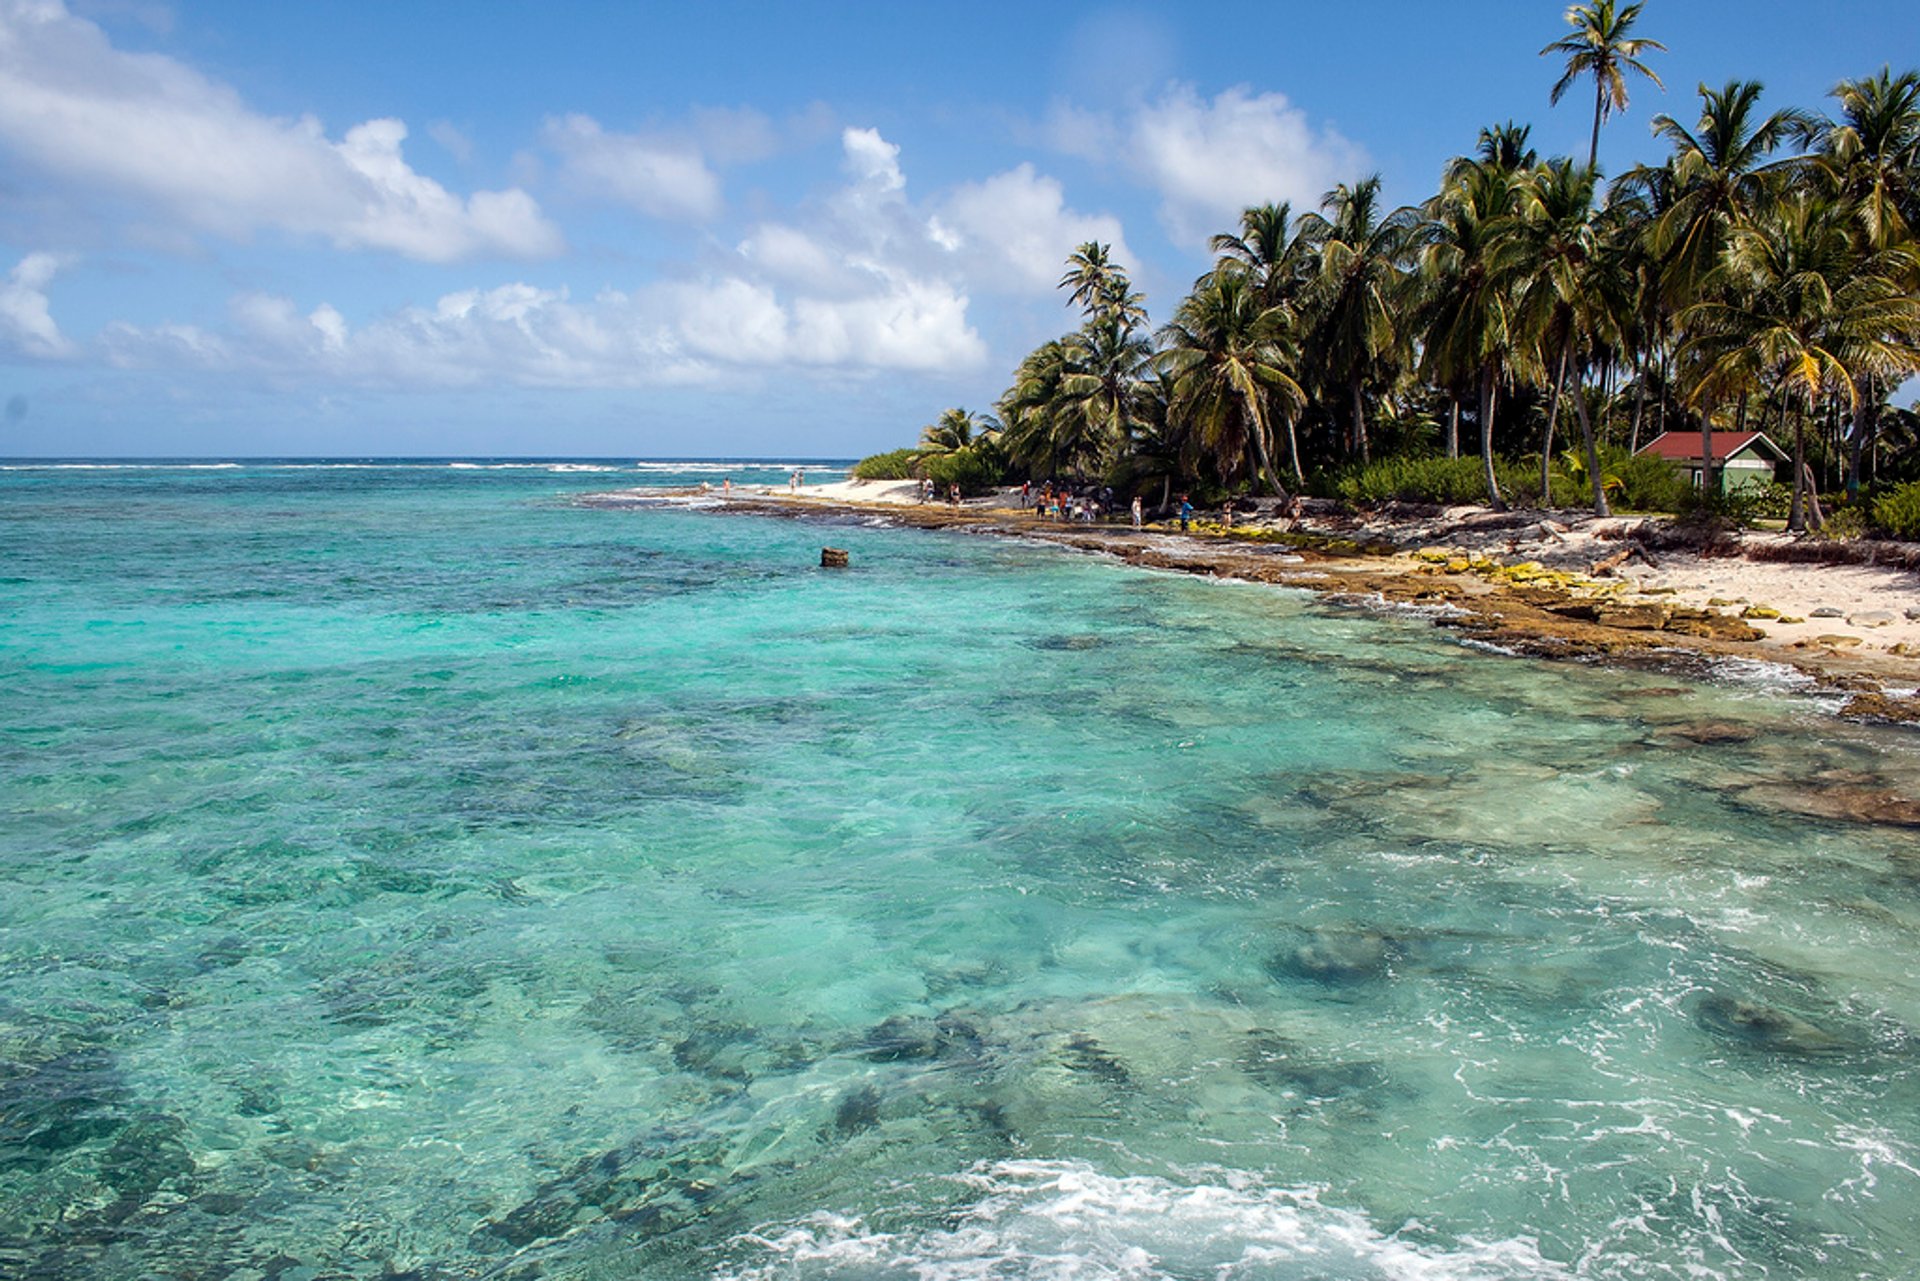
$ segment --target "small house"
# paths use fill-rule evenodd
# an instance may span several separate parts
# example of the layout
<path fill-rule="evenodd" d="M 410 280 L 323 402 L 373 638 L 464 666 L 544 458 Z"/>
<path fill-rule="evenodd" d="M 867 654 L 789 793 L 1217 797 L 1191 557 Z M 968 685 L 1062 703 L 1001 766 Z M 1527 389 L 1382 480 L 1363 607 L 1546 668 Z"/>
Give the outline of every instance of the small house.
<path fill-rule="evenodd" d="M 1788 461 L 1788 456 L 1762 432 L 1714 431 L 1711 440 L 1714 464 L 1722 494 L 1773 481 L 1776 466 Z M 1696 489 L 1700 486 L 1702 469 L 1701 436 L 1698 431 L 1664 432 L 1634 455 L 1667 459 Z"/>

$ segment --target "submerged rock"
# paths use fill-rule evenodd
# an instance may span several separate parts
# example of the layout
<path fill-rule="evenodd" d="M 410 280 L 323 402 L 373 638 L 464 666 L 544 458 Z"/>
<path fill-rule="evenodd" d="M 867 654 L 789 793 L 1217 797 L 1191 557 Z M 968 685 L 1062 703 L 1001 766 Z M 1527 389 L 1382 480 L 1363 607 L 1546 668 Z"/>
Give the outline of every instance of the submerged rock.
<path fill-rule="evenodd" d="M 1851 782 L 1822 779 L 1816 787 L 1802 782 L 1770 782 L 1751 785 L 1738 790 L 1735 795 L 1749 806 L 1844 822 L 1920 827 L 1920 803 L 1872 782 Z"/>
<path fill-rule="evenodd" d="M 1250 1032 L 1235 1065 L 1257 1084 L 1275 1093 L 1321 1102 L 1372 1092 L 1388 1084 L 1385 1068 L 1376 1060 L 1335 1061 L 1313 1054 L 1294 1041 L 1262 1028 Z"/>
<path fill-rule="evenodd" d="M 40 1168 L 55 1156 L 88 1142 L 115 1135 L 128 1121 L 121 1109 L 129 1093 L 113 1059 L 105 1050 L 89 1049 L 67 1052 L 37 1063 L 0 1062 L 0 1172 L 13 1167 Z"/>
<path fill-rule="evenodd" d="M 1391 943 L 1385 936 L 1368 930 L 1347 933 L 1318 932 L 1305 944 L 1278 952 L 1267 961 L 1266 969 L 1277 978 L 1309 981 L 1331 987 L 1357 985 L 1388 976 L 1394 955 Z"/>
<path fill-rule="evenodd" d="M 1841 1040 L 1797 1015 L 1773 1006 L 1716 993 L 1702 999 L 1695 1008 L 1694 1019 L 1699 1027 L 1725 1041 L 1742 1047 L 1783 1054 L 1811 1055 L 1836 1053 L 1846 1048 Z"/>
<path fill-rule="evenodd" d="M 833 1130 L 842 1136 L 847 1136 L 875 1127 L 879 1122 L 880 1094 L 872 1084 L 866 1084 L 851 1092 L 842 1099 L 836 1109 L 833 1121 Z"/>
<path fill-rule="evenodd" d="M 1662 732 L 1662 739 L 1677 740 L 1703 745 L 1713 745 L 1746 742 L 1758 737 L 1758 731 L 1751 726 L 1732 721 L 1710 720 L 1687 723 L 1669 727 Z"/>

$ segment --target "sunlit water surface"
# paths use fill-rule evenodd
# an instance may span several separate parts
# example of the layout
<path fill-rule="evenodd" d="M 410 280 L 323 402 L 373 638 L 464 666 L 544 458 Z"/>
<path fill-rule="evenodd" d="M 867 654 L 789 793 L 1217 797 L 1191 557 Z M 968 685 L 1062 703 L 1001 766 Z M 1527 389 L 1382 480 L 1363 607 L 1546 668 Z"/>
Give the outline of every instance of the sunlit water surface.
<path fill-rule="evenodd" d="M 1414 619 L 1371 616 L 1273 590 L 1152 574 L 998 539 L 579 502 L 587 491 L 708 479 L 785 483 L 784 467 L 633 468 L 430 466 L 0 470 L 0 1273 L 10 1277 L 1503 1278 L 1900 1278 L 1920 1254 L 1919 841 L 1912 829 L 1802 817 L 1809 791 L 1916 794 L 1916 736 L 1849 726 L 1763 675 L 1705 683 L 1476 654 Z M 824 542 L 851 549 L 850 571 L 817 568 Z"/>

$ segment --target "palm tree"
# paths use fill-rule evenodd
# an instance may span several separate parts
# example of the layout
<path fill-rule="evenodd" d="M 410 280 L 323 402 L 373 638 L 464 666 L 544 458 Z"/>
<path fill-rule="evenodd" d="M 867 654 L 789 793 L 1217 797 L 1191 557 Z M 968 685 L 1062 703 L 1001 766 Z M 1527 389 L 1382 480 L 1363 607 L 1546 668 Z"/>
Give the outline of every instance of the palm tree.
<path fill-rule="evenodd" d="M 1550 495 L 1552 440 L 1562 390 L 1570 373 L 1596 515 L 1609 515 L 1595 438 L 1583 389 L 1585 359 L 1595 341 L 1611 335 L 1622 312 L 1630 306 L 1630 292 L 1617 271 L 1618 256 L 1609 256 L 1595 202 L 1595 172 L 1559 159 L 1530 175 L 1520 188 L 1521 213 L 1511 226 L 1518 257 L 1514 265 L 1525 277 L 1516 304 L 1520 327 L 1554 370 L 1541 473 L 1543 499 Z"/>
<path fill-rule="evenodd" d="M 1089 320 L 1106 316 L 1118 317 L 1129 329 L 1146 323 L 1143 297 L 1134 291 L 1123 267 L 1111 259 L 1109 246 L 1090 241 L 1079 245 L 1068 259 L 1068 269 L 1057 285 L 1061 288 L 1071 288 L 1070 303 L 1080 306 Z"/>
<path fill-rule="evenodd" d="M 1920 368 L 1920 301 L 1906 285 L 1920 265 L 1920 256 L 1908 245 L 1858 255 L 1846 205 L 1800 192 L 1772 206 L 1760 219 L 1734 230 L 1721 270 L 1727 289 L 1688 308 L 1680 319 L 1689 336 L 1682 353 L 1696 370 L 1696 397 L 1706 398 L 1761 388 L 1769 381 L 1785 395 L 1798 392 L 1806 415 L 1795 419 L 1793 502 L 1789 528 L 1804 528 L 1804 425 L 1823 393 L 1842 393 L 1852 400 L 1863 370 L 1897 379 Z"/>
<path fill-rule="evenodd" d="M 1588 169 L 1597 168 L 1597 145 L 1603 121 L 1616 111 L 1623 111 L 1629 102 L 1625 72 L 1632 71 L 1649 78 L 1656 86 L 1664 87 L 1657 74 L 1638 59 L 1647 50 L 1666 50 L 1657 40 L 1632 37 L 1628 34 L 1640 15 L 1644 4 L 1634 2 L 1621 8 L 1612 0 L 1594 0 L 1587 4 L 1575 4 L 1566 11 L 1565 19 L 1573 32 L 1541 50 L 1541 56 L 1558 54 L 1566 56 L 1565 70 L 1551 91 L 1550 102 L 1557 105 L 1566 92 L 1582 77 L 1591 75 L 1595 85 L 1596 100 Z"/>
<path fill-rule="evenodd" d="M 1716 277 L 1723 251 L 1735 229 L 1748 223 L 1771 197 L 1768 157 L 1797 129 L 1805 128 L 1806 116 L 1789 108 L 1758 118 L 1758 102 L 1763 86 L 1753 81 L 1731 81 L 1718 91 L 1699 85 L 1702 108 L 1697 127 L 1690 131 L 1666 114 L 1654 117 L 1653 130 L 1672 144 L 1670 204 L 1650 229 L 1649 245 L 1661 263 L 1661 288 L 1675 312 L 1706 298 Z M 1713 405 L 1702 407 L 1702 488 L 1710 491 L 1715 483 L 1711 446 Z"/>
<path fill-rule="evenodd" d="M 999 430 L 999 424 L 989 416 L 972 413 L 960 408 L 948 408 L 935 423 L 924 428 L 921 437 L 921 447 L 928 453 L 949 453 L 968 448 L 976 442 L 976 436 L 983 438 Z"/>
<path fill-rule="evenodd" d="M 1505 508 L 1494 469 L 1492 435 L 1499 380 L 1514 350 L 1515 324 L 1513 291 L 1516 242 L 1512 235 L 1518 177 L 1492 165 L 1469 160 L 1455 162 L 1452 179 L 1428 205 L 1420 267 L 1428 298 L 1422 312 L 1426 325 L 1421 371 L 1439 385 L 1458 386 L 1477 381 L 1483 473 L 1489 504 Z"/>
<path fill-rule="evenodd" d="M 1211 238 L 1210 247 L 1219 259 L 1236 263 L 1248 273 L 1264 307 L 1274 307 L 1292 301 L 1307 279 L 1310 269 L 1309 254 L 1293 223 L 1290 204 L 1284 203 L 1249 207 L 1242 212 L 1240 233 L 1217 234 Z"/>
<path fill-rule="evenodd" d="M 1832 92 L 1841 107 L 1839 118 L 1815 117 L 1803 129 L 1803 140 L 1813 153 L 1812 166 L 1817 187 L 1848 201 L 1856 214 L 1865 247 L 1884 249 L 1913 236 L 1920 223 L 1920 74 L 1910 71 L 1895 78 L 1886 67 L 1875 77 L 1841 82 Z M 1854 409 L 1848 432 L 1846 484 L 1849 494 L 1857 493 L 1863 456 L 1869 439 L 1878 428 L 1880 397 L 1870 383 L 1855 386 Z"/>
<path fill-rule="evenodd" d="M 1284 494 L 1272 473 L 1269 405 L 1278 408 L 1288 423 L 1289 448 L 1296 484 L 1305 483 L 1291 429 L 1292 419 L 1305 406 L 1305 394 L 1285 369 L 1286 357 L 1280 342 L 1286 316 L 1277 308 L 1263 307 L 1258 280 L 1250 270 L 1230 259 L 1200 281 L 1159 336 L 1161 350 L 1155 363 L 1172 378 L 1171 411 L 1188 425 L 1199 444 L 1210 453 L 1223 477 L 1232 480 L 1250 458 L 1255 479 Z"/>
<path fill-rule="evenodd" d="M 1349 447 L 1365 462 L 1369 456 L 1363 393 L 1367 381 L 1389 355 L 1410 347 L 1410 338 L 1402 322 L 1401 294 L 1418 218 L 1417 211 L 1404 207 L 1382 216 L 1380 209 L 1380 177 L 1375 174 L 1351 186 L 1340 184 L 1322 198 L 1323 214 L 1308 214 L 1301 218 L 1303 243 L 1315 249 L 1319 260 L 1311 301 L 1318 320 L 1315 344 L 1330 376 L 1339 380 L 1349 395 L 1352 415 Z"/>

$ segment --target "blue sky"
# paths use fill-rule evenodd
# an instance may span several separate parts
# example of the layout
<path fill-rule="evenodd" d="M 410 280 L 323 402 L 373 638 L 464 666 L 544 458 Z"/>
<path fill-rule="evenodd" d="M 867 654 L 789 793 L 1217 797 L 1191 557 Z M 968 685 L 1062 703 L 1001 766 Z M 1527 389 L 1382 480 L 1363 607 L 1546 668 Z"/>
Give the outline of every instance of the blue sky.
<path fill-rule="evenodd" d="M 1279 198 L 1310 208 L 1331 184 L 1379 171 L 1393 200 L 1418 201 L 1483 124 L 1518 118 L 1549 153 L 1584 151 L 1592 98 L 1546 102 L 1557 68 L 1537 52 L 1563 31 L 1563 4 L 1528 0 L 1208 7 L 1002 4 L 307 3 L 0 0 L 0 455 L 500 454 L 848 456 L 908 442 L 947 405 L 987 408 L 1027 349 L 1072 325 L 1054 282 L 1074 244 L 1111 241 L 1160 320 L 1206 262 L 1205 239 L 1249 203 Z M 1839 78 L 1920 65 L 1920 29 L 1908 3 L 1842 0 L 1818 10 L 1771 0 L 1650 0 L 1640 27 L 1669 47 L 1649 57 L 1668 89 L 1636 81 L 1631 106 L 1602 136 L 1604 169 L 1658 157 L 1647 123 L 1660 110 L 1691 121 L 1697 83 L 1760 78 L 1770 105 L 1819 106 Z"/>

